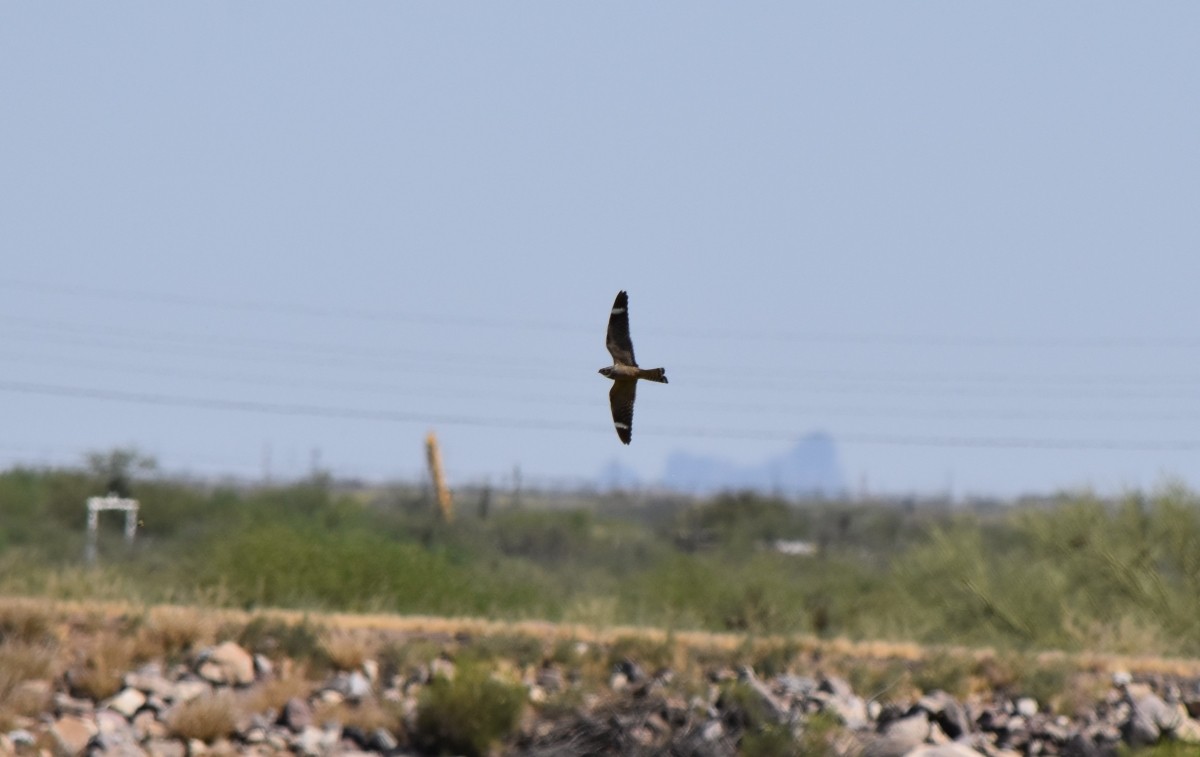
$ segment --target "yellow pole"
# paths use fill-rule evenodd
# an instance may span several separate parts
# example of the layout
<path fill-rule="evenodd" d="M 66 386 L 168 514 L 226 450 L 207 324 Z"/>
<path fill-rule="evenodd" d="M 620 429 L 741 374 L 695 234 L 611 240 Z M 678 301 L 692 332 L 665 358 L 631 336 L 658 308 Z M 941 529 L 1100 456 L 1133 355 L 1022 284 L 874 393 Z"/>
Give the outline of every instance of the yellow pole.
<path fill-rule="evenodd" d="M 445 522 L 453 522 L 453 506 L 451 496 L 446 484 L 442 464 L 439 445 L 435 434 L 432 430 L 427 434 L 426 445 L 428 464 L 437 502 Z"/>

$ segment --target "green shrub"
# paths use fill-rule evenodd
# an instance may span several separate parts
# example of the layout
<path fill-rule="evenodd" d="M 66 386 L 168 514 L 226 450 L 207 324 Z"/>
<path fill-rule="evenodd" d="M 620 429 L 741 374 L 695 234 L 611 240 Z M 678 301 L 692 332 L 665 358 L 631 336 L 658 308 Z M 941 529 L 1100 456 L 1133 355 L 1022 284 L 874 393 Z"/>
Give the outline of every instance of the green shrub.
<path fill-rule="evenodd" d="M 413 739 L 425 749 L 440 754 L 485 755 L 493 745 L 506 739 L 515 731 L 526 697 L 524 687 L 518 684 L 503 682 L 492 677 L 482 664 L 460 664 L 453 679 L 435 678 L 423 691 L 418 705 L 417 726 Z"/>
<path fill-rule="evenodd" d="M 726 684 L 722 689 L 717 705 L 722 710 L 725 722 L 741 733 L 740 754 L 773 756 L 797 754 L 798 745 L 789 727 L 777 721 L 760 695 L 747 684 L 740 681 Z"/>
<path fill-rule="evenodd" d="M 324 667 L 328 662 L 322 642 L 323 628 L 305 618 L 299 623 L 291 623 L 275 618 L 257 616 L 239 629 L 231 628 L 221 635 L 230 636 L 236 633 L 235 639 L 244 648 L 276 659 L 289 658 Z"/>

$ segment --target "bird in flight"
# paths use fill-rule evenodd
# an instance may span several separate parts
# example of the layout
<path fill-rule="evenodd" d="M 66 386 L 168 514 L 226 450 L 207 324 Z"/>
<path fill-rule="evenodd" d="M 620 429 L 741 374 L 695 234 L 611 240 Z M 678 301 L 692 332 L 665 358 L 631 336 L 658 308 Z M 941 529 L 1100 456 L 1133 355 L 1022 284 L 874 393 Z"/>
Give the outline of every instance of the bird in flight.
<path fill-rule="evenodd" d="M 631 440 L 633 413 L 638 378 L 661 383 L 668 383 L 664 368 L 642 369 L 637 366 L 630 334 L 628 316 L 628 294 L 621 290 L 616 297 L 610 316 L 606 343 L 615 364 L 599 369 L 599 373 L 614 381 L 609 394 L 612 417 L 617 434 L 623 443 L 628 445 Z"/>

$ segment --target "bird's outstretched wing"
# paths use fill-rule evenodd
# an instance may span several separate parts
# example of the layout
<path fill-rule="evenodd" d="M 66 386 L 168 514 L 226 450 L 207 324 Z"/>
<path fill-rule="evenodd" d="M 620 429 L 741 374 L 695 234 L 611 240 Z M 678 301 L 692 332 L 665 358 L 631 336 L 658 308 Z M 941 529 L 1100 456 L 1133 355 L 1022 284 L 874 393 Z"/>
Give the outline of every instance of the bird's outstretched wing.
<path fill-rule="evenodd" d="M 614 426 L 619 437 L 624 444 L 628 445 L 631 440 L 633 409 L 636 396 L 636 380 L 618 380 L 614 381 L 610 393 L 610 403 Z"/>
<path fill-rule="evenodd" d="M 630 334 L 628 316 L 628 297 L 626 291 L 620 291 L 616 297 L 610 316 L 606 341 L 607 347 L 615 362 L 624 365 L 637 366 Z"/>

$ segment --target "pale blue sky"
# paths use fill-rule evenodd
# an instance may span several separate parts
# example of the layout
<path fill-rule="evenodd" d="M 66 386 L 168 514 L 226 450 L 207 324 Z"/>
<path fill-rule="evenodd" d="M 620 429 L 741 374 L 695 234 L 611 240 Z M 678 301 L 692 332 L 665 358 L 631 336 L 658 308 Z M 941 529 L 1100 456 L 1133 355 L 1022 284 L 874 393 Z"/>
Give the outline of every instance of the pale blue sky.
<path fill-rule="evenodd" d="M 266 454 L 276 476 L 306 471 L 314 447 L 337 475 L 417 476 L 424 431 L 436 427 L 454 480 L 503 479 L 517 464 L 532 481 L 591 476 L 615 458 L 652 481 L 673 449 L 749 463 L 780 453 L 792 438 L 820 429 L 837 437 L 846 478 L 876 490 L 1005 493 L 1090 485 L 1106 492 L 1176 477 L 1200 486 L 1200 5 L 1090 3 L 603 3 L 271 3 L 0 5 L 0 418 L 0 463 L 76 461 L 84 450 L 134 443 L 174 470 L 259 476 Z M 632 447 L 619 445 L 608 417 L 603 331 L 614 294 L 627 288 L 639 361 L 667 367 L 672 383 L 641 390 Z"/>

